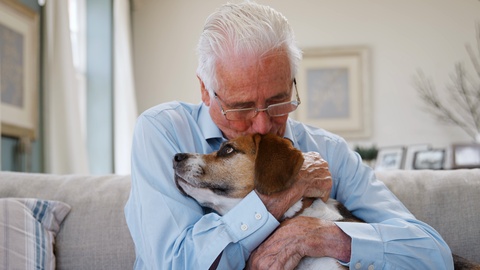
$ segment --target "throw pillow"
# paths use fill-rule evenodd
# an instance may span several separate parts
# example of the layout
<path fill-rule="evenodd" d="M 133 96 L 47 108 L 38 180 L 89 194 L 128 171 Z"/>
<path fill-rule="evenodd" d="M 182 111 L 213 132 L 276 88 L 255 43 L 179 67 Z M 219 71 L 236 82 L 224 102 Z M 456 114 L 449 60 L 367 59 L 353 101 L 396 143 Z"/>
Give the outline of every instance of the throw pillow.
<path fill-rule="evenodd" d="M 9 198 L 4 198 L 0 200 L 0 269 L 55 269 L 55 261 L 54 248 L 55 238 L 60 228 L 61 223 L 69 212 L 71 207 L 63 202 L 37 199 Z"/>

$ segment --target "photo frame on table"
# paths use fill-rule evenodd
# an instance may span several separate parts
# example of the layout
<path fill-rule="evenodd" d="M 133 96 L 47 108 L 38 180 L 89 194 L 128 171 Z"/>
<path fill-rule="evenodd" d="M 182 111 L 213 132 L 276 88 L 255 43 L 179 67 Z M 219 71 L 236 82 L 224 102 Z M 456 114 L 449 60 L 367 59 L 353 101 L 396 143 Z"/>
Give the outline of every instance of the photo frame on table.
<path fill-rule="evenodd" d="M 293 117 L 307 124 L 322 128 L 347 138 L 368 138 L 371 134 L 371 105 L 369 49 L 365 47 L 341 47 L 337 48 L 322 48 L 304 49 L 303 59 L 300 65 L 296 79 L 299 93 L 302 103 L 296 111 Z"/>
<path fill-rule="evenodd" d="M 407 170 L 411 170 L 413 169 L 415 154 L 420 151 L 423 151 L 428 150 L 432 147 L 428 144 L 413 144 L 415 145 L 411 145 L 407 146 L 405 155 L 405 159 L 403 169 Z"/>
<path fill-rule="evenodd" d="M 454 144 L 452 148 L 452 152 L 453 160 L 452 167 L 456 169 L 465 168 L 480 168 L 480 144 Z"/>
<path fill-rule="evenodd" d="M 21 4 L 17 1 L 9 0 L 0 0 L 0 102 L 0 107 L 1 131 L 2 135 L 8 136 L 35 139 L 37 131 L 37 102 L 39 45 L 38 16 L 36 12 Z"/>
<path fill-rule="evenodd" d="M 444 168 L 445 158 L 445 149 L 430 149 L 428 150 L 416 151 L 413 164 L 413 169 L 420 170 L 440 170 Z"/>
<path fill-rule="evenodd" d="M 401 146 L 394 147 L 390 147 L 380 148 L 378 152 L 374 170 L 379 171 L 401 169 L 403 165 L 405 151 L 405 147 Z"/>

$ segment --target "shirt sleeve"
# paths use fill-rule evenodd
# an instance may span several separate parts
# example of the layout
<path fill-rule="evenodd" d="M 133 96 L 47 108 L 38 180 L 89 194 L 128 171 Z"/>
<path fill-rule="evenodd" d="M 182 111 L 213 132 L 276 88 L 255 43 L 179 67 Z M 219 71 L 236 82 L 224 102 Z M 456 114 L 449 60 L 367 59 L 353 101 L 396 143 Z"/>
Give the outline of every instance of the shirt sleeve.
<path fill-rule="evenodd" d="M 143 114 L 138 120 L 135 128 L 132 149 L 132 184 L 130 196 L 125 207 L 126 220 L 135 244 L 136 256 L 135 269 L 208 269 L 219 254 L 223 254 L 219 264 L 224 269 L 243 269 L 245 262 L 253 249 L 261 243 L 280 223 L 269 213 L 255 192 L 251 193 L 226 215 L 220 216 L 214 213 L 205 214 L 204 210 L 192 199 L 181 194 L 176 187 L 173 176 L 172 159 L 175 153 L 193 150 L 206 151 L 205 142 L 193 137 L 192 127 L 182 122 L 172 125 L 172 117 L 155 117 Z"/>
<path fill-rule="evenodd" d="M 363 164 L 359 155 L 352 151 L 342 139 L 339 142 L 331 145 L 325 154 L 328 158 L 334 184 L 331 195 L 341 202 L 356 216 L 362 219 L 367 223 L 336 222 L 336 224 L 347 234 L 352 238 L 351 260 L 349 264 L 351 269 L 453 269 L 453 262 L 451 252 L 448 246 L 439 234 L 430 226 L 416 219 L 385 185 L 377 179 L 372 169 Z"/>

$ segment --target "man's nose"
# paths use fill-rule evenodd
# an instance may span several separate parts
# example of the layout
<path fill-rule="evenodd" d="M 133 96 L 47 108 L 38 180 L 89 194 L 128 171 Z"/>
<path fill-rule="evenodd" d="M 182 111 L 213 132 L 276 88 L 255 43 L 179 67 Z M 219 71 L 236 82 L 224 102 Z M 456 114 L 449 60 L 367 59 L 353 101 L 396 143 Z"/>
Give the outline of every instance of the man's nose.
<path fill-rule="evenodd" d="M 272 125 L 271 118 L 268 114 L 267 111 L 259 111 L 257 115 L 253 118 L 252 126 L 255 132 L 262 134 L 266 134 L 270 132 Z"/>

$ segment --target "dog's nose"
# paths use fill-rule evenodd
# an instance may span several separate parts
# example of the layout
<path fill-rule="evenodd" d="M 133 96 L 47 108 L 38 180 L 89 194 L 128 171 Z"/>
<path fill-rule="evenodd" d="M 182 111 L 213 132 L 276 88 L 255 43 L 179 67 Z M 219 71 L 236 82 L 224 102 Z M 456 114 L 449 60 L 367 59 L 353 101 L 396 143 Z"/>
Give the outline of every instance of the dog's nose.
<path fill-rule="evenodd" d="M 188 155 L 185 153 L 177 153 L 176 155 L 175 153 L 174 160 L 176 162 L 180 162 L 186 159 L 187 159 Z"/>

